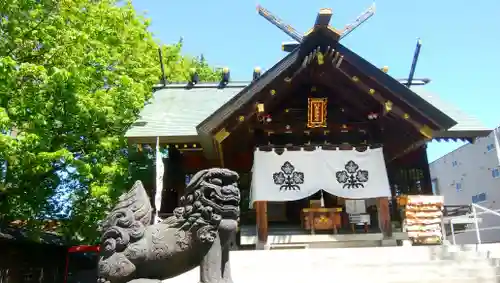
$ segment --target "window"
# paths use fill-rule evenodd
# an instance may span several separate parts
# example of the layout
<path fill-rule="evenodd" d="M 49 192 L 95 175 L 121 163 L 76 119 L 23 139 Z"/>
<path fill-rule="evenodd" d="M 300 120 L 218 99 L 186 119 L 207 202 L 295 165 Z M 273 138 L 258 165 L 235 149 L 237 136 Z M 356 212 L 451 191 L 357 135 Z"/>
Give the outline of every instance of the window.
<path fill-rule="evenodd" d="M 431 183 L 432 189 L 433 194 L 435 195 L 439 195 L 440 194 L 438 186 L 438 179 L 432 179 Z"/>
<path fill-rule="evenodd" d="M 462 188 L 461 183 L 457 182 L 455 185 L 456 186 L 456 190 L 457 192 L 462 190 Z"/>
<path fill-rule="evenodd" d="M 487 151 L 492 151 L 494 148 L 495 150 L 495 148 L 494 144 L 488 144 L 487 147 Z"/>
<path fill-rule="evenodd" d="M 458 162 L 456 161 L 452 161 L 452 165 L 453 167 L 458 166 Z"/>
<path fill-rule="evenodd" d="M 482 193 L 472 196 L 472 203 L 478 203 L 486 201 L 486 193 Z"/>
<path fill-rule="evenodd" d="M 491 172 L 492 172 L 492 176 L 493 178 L 497 178 L 500 177 L 500 170 L 497 168 L 493 168 Z"/>

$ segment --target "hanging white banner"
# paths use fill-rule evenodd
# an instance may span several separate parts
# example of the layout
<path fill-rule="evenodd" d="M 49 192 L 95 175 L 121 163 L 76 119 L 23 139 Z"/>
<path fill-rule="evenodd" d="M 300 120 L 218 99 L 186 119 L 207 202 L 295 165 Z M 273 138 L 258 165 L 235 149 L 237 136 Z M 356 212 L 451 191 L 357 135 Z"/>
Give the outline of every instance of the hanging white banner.
<path fill-rule="evenodd" d="M 319 156 L 322 160 L 323 164 L 318 164 L 318 171 L 324 176 L 323 178 L 327 183 L 322 186 L 326 192 L 339 197 L 351 199 L 362 199 L 384 197 L 391 197 L 390 187 L 382 148 L 375 149 L 368 149 L 362 152 L 355 150 L 318 150 Z"/>
<path fill-rule="evenodd" d="M 154 200 L 155 206 L 155 221 L 156 223 L 161 222 L 161 220 L 159 216 L 159 213 L 161 209 L 162 199 L 163 185 L 164 165 L 162 155 L 160 150 L 159 137 L 157 137 L 156 146 L 155 160 L 156 170 L 156 185 L 155 190 L 156 188 Z"/>
<path fill-rule="evenodd" d="M 392 196 L 391 195 L 382 149 L 378 148 L 361 152 L 354 150 L 323 150 L 319 149 L 312 151 L 290 151 L 286 150 L 281 154 L 271 151 L 263 151 L 255 150 L 254 155 L 254 162 L 252 175 L 251 204 L 255 201 L 290 201 L 302 199 L 310 196 L 321 190 L 333 195 L 350 199 L 361 199 Z"/>
<path fill-rule="evenodd" d="M 310 166 L 316 162 L 317 156 L 315 151 L 291 151 L 285 150 L 281 155 L 273 151 L 262 151 L 256 150 L 254 153 L 254 162 L 252 176 L 251 203 L 255 201 L 292 201 L 302 199 L 316 193 L 321 188 L 321 180 L 316 179 L 317 175 L 314 171 L 316 166 Z"/>

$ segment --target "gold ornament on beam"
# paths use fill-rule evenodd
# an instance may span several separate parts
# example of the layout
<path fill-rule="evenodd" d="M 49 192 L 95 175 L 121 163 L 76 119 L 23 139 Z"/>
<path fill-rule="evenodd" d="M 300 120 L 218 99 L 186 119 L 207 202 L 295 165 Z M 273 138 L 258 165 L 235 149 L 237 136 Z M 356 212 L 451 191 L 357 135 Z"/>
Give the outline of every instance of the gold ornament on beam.
<path fill-rule="evenodd" d="M 384 104 L 385 112 L 387 113 L 391 111 L 393 106 L 393 105 L 392 101 L 386 101 Z"/>
<path fill-rule="evenodd" d="M 318 65 L 323 65 L 324 63 L 324 57 L 322 53 L 320 52 L 318 52 L 317 55 L 317 59 Z"/>
<path fill-rule="evenodd" d="M 426 125 L 422 125 L 424 126 L 421 126 L 419 130 L 422 135 L 428 139 L 432 139 L 433 135 L 433 130 L 429 127 Z"/>
<path fill-rule="evenodd" d="M 265 111 L 264 104 L 262 103 L 258 103 L 256 107 L 257 107 L 257 112 L 259 113 L 263 113 Z"/>
<path fill-rule="evenodd" d="M 308 115 L 307 128 L 319 128 L 327 126 L 327 98 L 308 98 Z"/>
<path fill-rule="evenodd" d="M 227 138 L 230 134 L 225 128 L 222 128 L 221 130 L 216 133 L 214 137 L 215 139 L 218 143 L 222 143 L 223 140 Z"/>

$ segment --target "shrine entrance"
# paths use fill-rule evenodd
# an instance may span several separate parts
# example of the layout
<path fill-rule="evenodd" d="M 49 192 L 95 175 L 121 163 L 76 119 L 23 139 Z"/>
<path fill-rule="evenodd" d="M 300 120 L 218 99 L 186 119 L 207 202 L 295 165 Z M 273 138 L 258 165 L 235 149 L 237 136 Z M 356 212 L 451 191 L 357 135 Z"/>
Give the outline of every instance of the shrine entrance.
<path fill-rule="evenodd" d="M 257 244 L 261 238 L 271 244 L 276 241 L 282 241 L 286 238 L 286 243 L 324 241 L 324 237 L 332 237 L 354 235 L 360 236 L 376 233 L 378 238 L 383 236 L 378 219 L 388 219 L 388 209 L 380 210 L 376 207 L 391 197 L 391 192 L 381 148 L 365 148 L 342 150 L 332 147 L 314 147 L 256 148 L 254 153 L 249 204 L 255 211 L 256 226 L 242 224 L 241 236 L 242 244 Z M 379 211 L 386 214 L 379 216 Z"/>

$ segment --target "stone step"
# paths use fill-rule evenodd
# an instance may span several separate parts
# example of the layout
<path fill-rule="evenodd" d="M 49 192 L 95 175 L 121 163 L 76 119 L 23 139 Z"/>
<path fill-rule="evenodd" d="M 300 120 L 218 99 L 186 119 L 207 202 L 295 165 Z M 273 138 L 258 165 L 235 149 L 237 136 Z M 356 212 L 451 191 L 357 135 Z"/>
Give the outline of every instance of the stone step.
<path fill-rule="evenodd" d="M 356 263 L 385 262 L 383 263 L 414 262 L 425 262 L 431 260 L 445 259 L 462 260 L 466 260 L 483 259 L 487 257 L 487 253 L 479 253 L 475 251 L 465 251 L 450 249 L 441 246 L 437 247 L 395 247 L 373 248 L 357 248 L 335 249 L 307 249 L 259 251 L 236 251 L 231 253 L 232 257 L 260 257 L 262 254 L 274 259 L 272 261 L 279 261 L 297 257 L 305 259 L 310 258 L 320 258 L 326 260 L 340 260 L 344 262 Z"/>
<path fill-rule="evenodd" d="M 354 282 L 389 283 L 389 282 L 400 283 L 443 282 L 471 282 L 492 283 L 499 279 L 491 269 L 479 268 L 471 268 L 460 271 L 464 267 L 456 267 L 442 268 L 438 270 L 434 268 L 410 268 L 407 266 L 387 269 L 381 268 L 367 268 L 352 266 L 341 270 L 334 268 L 332 269 L 320 270 L 304 267 L 297 269 L 284 269 L 280 268 L 274 269 L 264 269 L 254 268 L 250 269 L 240 268 L 232 268 L 233 282 L 248 283 L 254 282 L 271 283 L 280 282 L 295 283 L 312 282 L 316 281 L 320 282 L 341 280 L 342 281 L 347 280 Z M 198 268 L 187 273 L 165 281 L 168 283 L 178 283 L 197 282 L 199 274 Z"/>
<path fill-rule="evenodd" d="M 496 267 L 497 259 L 488 259 L 481 253 L 463 248 L 439 246 L 425 247 L 390 247 L 368 248 L 323 249 L 286 250 L 236 251 L 231 253 L 231 268 L 234 282 L 241 283 L 267 282 L 272 283 L 278 282 L 299 283 L 314 281 L 322 281 L 349 280 L 355 282 L 386 283 L 391 282 L 397 283 L 448 282 L 458 283 L 475 282 L 489 283 L 499 282 L 496 274 L 500 274 Z M 199 278 L 199 269 L 197 268 L 189 272 L 166 281 L 172 283 L 196 282 Z"/>

